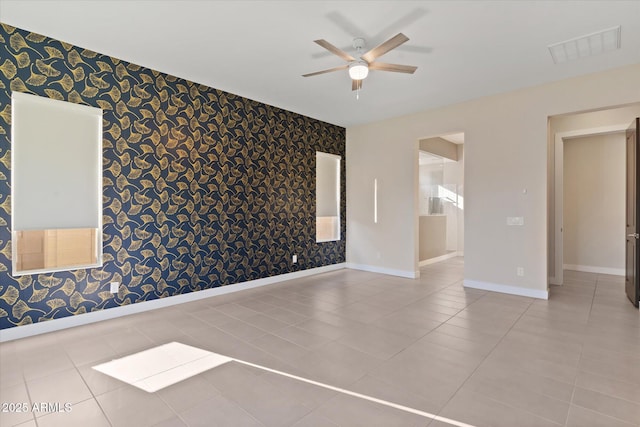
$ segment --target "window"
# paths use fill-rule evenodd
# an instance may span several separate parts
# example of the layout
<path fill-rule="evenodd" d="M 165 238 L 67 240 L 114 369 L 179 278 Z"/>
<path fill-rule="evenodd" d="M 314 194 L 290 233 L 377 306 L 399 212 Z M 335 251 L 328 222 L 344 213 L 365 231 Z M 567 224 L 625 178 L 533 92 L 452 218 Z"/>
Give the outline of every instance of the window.
<path fill-rule="evenodd" d="M 323 242 L 340 240 L 340 156 L 321 152 L 316 152 L 316 242 Z"/>
<path fill-rule="evenodd" d="M 11 167 L 12 179 L 11 195 L 12 209 L 12 246 L 13 276 L 102 266 L 102 109 L 13 91 L 12 96 L 12 163 Z"/>

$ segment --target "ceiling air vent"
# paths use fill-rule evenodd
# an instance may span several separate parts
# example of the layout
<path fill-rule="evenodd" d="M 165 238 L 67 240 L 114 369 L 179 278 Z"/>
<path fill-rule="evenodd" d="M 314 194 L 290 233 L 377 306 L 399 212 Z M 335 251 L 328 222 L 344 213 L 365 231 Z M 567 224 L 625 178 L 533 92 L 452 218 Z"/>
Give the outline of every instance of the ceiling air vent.
<path fill-rule="evenodd" d="M 578 59 L 585 57 L 597 55 L 609 51 L 615 50 L 621 48 L 621 26 L 611 28 L 561 42 L 553 44 L 548 46 L 550 52 L 553 59 L 556 64 Z"/>

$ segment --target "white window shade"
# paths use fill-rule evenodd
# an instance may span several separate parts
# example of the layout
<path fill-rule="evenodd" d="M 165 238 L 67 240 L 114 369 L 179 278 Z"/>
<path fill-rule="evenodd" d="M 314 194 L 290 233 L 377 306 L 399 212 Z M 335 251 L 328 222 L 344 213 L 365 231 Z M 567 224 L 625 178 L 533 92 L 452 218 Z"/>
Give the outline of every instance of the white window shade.
<path fill-rule="evenodd" d="M 99 228 L 101 224 L 102 115 L 102 109 L 15 92 L 12 95 L 12 221 L 14 230 L 81 228 Z"/>
<path fill-rule="evenodd" d="M 11 195 L 13 275 L 34 274 L 102 266 L 102 109 L 16 92 L 12 93 L 12 129 L 11 166 L 12 180 Z"/>

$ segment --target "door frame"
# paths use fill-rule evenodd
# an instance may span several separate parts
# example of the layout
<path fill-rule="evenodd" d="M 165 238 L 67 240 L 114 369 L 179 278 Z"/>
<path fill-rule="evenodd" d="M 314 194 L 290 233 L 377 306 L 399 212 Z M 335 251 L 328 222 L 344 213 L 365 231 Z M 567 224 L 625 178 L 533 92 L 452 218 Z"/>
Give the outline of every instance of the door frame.
<path fill-rule="evenodd" d="M 464 193 L 466 178 L 466 152 L 464 144 L 467 142 L 467 132 L 463 130 L 458 131 L 452 131 L 444 132 L 429 136 L 420 137 L 415 141 L 414 184 L 414 228 L 415 232 L 414 249 L 414 258 L 416 277 L 420 278 L 420 268 L 444 260 L 460 256 L 464 256 L 464 244 L 467 235 L 463 232 L 466 228 L 466 216 L 463 208 L 462 211 L 462 224 L 459 217 L 457 222 L 458 240 L 461 229 L 463 234 L 462 239 L 463 250 L 460 252 L 460 244 L 457 245 L 457 251 L 438 257 L 427 260 L 421 262 L 419 255 L 419 243 L 420 237 L 419 226 L 420 212 L 419 207 L 420 187 L 419 168 L 420 170 L 419 157 L 419 152 L 422 151 L 435 156 L 443 157 L 442 155 L 419 149 L 421 140 L 436 138 L 443 138 L 449 136 L 463 134 L 463 142 L 459 143 L 448 141 L 458 145 L 462 144 L 462 150 L 463 154 L 462 163 L 462 188 Z M 460 161 L 459 159 L 454 161 Z"/>
<path fill-rule="evenodd" d="M 564 182 L 564 141 L 582 137 L 613 134 L 626 132 L 629 124 L 618 124 L 593 128 L 588 128 L 564 132 L 559 132 L 554 135 L 553 145 L 554 155 L 554 217 L 555 221 L 554 238 L 554 245 L 555 251 L 554 264 L 555 268 L 552 276 L 549 277 L 549 283 L 555 285 L 563 285 L 563 269 L 564 265 L 563 246 L 563 234 Z"/>

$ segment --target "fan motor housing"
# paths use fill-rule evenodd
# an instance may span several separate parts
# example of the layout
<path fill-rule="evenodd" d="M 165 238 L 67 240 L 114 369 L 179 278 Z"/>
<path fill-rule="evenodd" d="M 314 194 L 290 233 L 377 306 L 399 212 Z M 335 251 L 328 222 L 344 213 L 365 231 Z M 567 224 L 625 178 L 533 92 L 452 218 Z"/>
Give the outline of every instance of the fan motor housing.
<path fill-rule="evenodd" d="M 353 42 L 353 46 L 359 54 L 362 50 L 364 50 L 365 44 L 365 39 L 363 38 L 354 38 Z"/>

